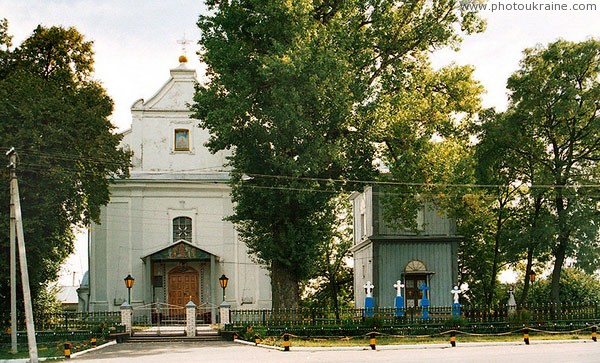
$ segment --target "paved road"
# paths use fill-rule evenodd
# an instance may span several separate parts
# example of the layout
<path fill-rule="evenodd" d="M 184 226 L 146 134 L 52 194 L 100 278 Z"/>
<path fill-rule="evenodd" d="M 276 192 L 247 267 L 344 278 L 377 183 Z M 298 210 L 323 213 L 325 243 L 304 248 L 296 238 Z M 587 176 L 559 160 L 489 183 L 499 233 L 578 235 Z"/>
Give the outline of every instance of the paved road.
<path fill-rule="evenodd" d="M 431 347 L 423 350 L 423 346 L 415 347 L 393 347 L 379 346 L 377 351 L 366 350 L 311 350 L 292 347 L 291 353 L 228 342 L 221 342 L 203 345 L 207 343 L 143 343 L 113 345 L 70 359 L 75 362 L 106 363 L 162 363 L 169 362 L 186 363 L 201 362 L 218 363 L 222 362 L 267 363 L 308 362 L 355 363 L 372 362 L 385 363 L 408 362 L 430 363 L 486 362 L 511 363 L 526 362 L 530 363 L 557 362 L 563 363 L 570 362 L 584 363 L 589 362 L 600 363 L 600 344 L 589 341 L 580 341 L 571 343 L 543 344 L 534 344 L 527 346 L 520 344 L 509 344 L 493 346 L 486 346 L 466 344 L 460 345 L 456 348 L 444 347 Z"/>

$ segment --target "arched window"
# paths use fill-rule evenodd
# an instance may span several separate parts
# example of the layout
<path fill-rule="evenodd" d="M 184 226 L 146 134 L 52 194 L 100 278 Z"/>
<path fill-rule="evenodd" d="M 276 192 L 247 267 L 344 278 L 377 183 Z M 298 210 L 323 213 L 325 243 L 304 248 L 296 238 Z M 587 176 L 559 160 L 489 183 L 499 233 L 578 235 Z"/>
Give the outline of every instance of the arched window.
<path fill-rule="evenodd" d="M 184 240 L 192 243 L 192 219 L 188 217 L 178 217 L 173 219 L 173 242 L 180 240 Z"/>

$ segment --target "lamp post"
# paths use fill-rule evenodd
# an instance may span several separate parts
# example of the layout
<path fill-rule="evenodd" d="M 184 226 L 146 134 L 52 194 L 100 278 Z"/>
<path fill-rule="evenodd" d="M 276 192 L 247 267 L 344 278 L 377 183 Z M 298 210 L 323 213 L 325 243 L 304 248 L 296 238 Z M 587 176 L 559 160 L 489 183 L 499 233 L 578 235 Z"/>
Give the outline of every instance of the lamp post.
<path fill-rule="evenodd" d="M 124 278 L 125 285 L 128 290 L 128 304 L 131 305 L 131 289 L 133 286 L 135 280 L 129 273 L 125 279 Z"/>
<path fill-rule="evenodd" d="M 226 274 L 222 274 L 222 275 L 219 279 L 219 281 L 220 285 L 223 290 L 223 301 L 225 301 L 225 290 L 227 286 L 228 282 L 229 279 L 224 275 Z"/>
<path fill-rule="evenodd" d="M 529 274 L 529 279 L 532 285 L 535 281 L 536 277 L 536 274 L 532 269 Z"/>

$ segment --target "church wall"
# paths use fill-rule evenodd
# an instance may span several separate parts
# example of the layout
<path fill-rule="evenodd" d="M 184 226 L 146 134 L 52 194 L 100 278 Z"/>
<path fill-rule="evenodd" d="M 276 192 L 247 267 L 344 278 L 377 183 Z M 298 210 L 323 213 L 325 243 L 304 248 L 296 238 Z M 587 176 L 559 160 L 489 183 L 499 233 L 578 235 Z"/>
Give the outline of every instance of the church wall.
<path fill-rule="evenodd" d="M 95 257 L 90 259 L 90 271 L 96 272 L 90 275 L 90 311 L 104 311 L 108 310 L 108 300 L 105 280 L 107 273 L 107 235 L 106 226 L 108 223 L 106 220 L 106 211 L 107 207 L 101 207 L 101 224 L 93 223 L 90 232 L 90 255 Z"/>
<path fill-rule="evenodd" d="M 151 117 L 146 117 L 142 120 L 138 120 L 138 128 L 143 128 L 143 133 L 135 139 L 131 138 L 133 143 L 140 146 L 133 147 L 133 152 L 140 156 L 139 166 L 135 170 L 148 172 L 173 171 L 193 171 L 222 170 L 225 162 L 225 152 L 220 152 L 213 155 L 202 145 L 210 137 L 207 131 L 196 126 L 198 120 L 191 120 L 187 118 L 187 114 L 183 114 L 178 117 L 166 113 L 162 115 L 158 115 Z M 189 131 L 189 150 L 183 151 L 175 151 L 174 142 L 176 129 L 185 129 Z"/>
<path fill-rule="evenodd" d="M 107 283 L 100 282 L 93 288 L 92 301 L 98 301 L 96 311 L 108 309 L 115 310 L 127 299 L 127 291 L 122 280 L 129 272 L 136 280 L 132 292 L 132 305 L 148 304 L 159 294 L 164 294 L 151 286 L 150 267 L 143 264 L 141 257 L 173 243 L 172 219 L 181 216 L 189 216 L 193 222 L 193 244 L 206 251 L 219 257 L 216 264 L 216 276 L 210 276 L 210 268 L 206 265 L 202 267 L 205 279 L 217 279 L 224 272 L 230 279 L 226 298 L 232 305 L 247 308 L 263 308 L 270 307 L 271 300 L 269 279 L 266 271 L 259 268 L 247 255 L 246 246 L 237 239 L 233 225 L 221 219 L 233 212 L 227 186 L 223 184 L 158 183 L 133 181 L 122 181 L 113 187 L 113 196 L 103 216 L 111 227 L 104 237 L 104 229 L 94 231 L 95 240 L 102 240 L 96 247 L 95 257 L 97 261 L 99 249 L 105 245 L 111 253 L 105 254 L 104 270 L 93 268 L 94 274 Z M 211 292 L 211 280 L 200 287 L 210 303 L 220 303 L 221 292 L 217 282 L 217 291 Z M 101 296 L 106 303 L 100 305 Z M 154 276 L 163 272 L 155 271 Z"/>
<path fill-rule="evenodd" d="M 374 279 L 373 272 L 373 247 L 372 243 L 368 243 L 362 248 L 354 252 L 354 292 L 355 306 L 358 308 L 363 308 L 366 294 L 363 287 L 367 281 L 371 281 L 373 283 Z"/>

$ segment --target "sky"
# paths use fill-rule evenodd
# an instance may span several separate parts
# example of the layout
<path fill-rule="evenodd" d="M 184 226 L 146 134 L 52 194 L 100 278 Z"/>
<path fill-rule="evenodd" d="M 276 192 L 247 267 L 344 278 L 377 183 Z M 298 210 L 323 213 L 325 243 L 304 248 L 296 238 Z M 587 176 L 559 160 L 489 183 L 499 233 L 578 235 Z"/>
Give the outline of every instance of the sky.
<path fill-rule="evenodd" d="M 13 35 L 13 42 L 16 46 L 29 36 L 37 25 L 75 27 L 89 40 L 94 41 L 95 61 L 95 78 L 102 83 L 115 104 L 115 110 L 111 120 L 119 132 L 126 130 L 131 125 L 130 107 L 139 98 L 151 98 L 169 78 L 169 69 L 176 67 L 183 48 L 176 42 L 184 38 L 192 41 L 187 47 L 188 65 L 196 69 L 201 80 L 204 69 L 195 55 L 200 34 L 196 24 L 199 15 L 207 10 L 202 0 L 0 0 L 0 18 L 7 18 L 9 22 L 9 33 Z M 582 41 L 591 37 L 600 38 L 600 0 L 564 0 L 560 1 L 490 0 L 481 15 L 487 20 L 487 31 L 466 37 L 458 52 L 450 49 L 441 49 L 434 54 L 432 64 L 437 68 L 454 62 L 461 65 L 470 64 L 475 67 L 474 77 L 487 89 L 483 99 L 483 106 L 504 110 L 507 105 L 506 79 L 518 69 L 523 49 L 559 40 Z M 64 266 L 61 283 L 69 285 L 73 280 L 73 272 L 77 284 L 87 267 L 87 248 L 85 235 L 81 234 L 76 247 L 76 252 Z M 557 8 L 563 5 L 568 10 L 544 10 L 547 5 Z M 537 10 L 524 10 L 526 4 L 533 7 Z M 582 6 L 586 10 L 573 10 L 574 6 Z"/>

